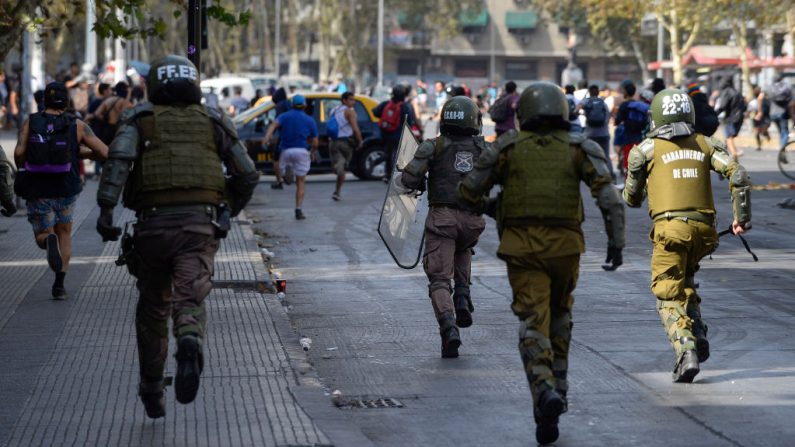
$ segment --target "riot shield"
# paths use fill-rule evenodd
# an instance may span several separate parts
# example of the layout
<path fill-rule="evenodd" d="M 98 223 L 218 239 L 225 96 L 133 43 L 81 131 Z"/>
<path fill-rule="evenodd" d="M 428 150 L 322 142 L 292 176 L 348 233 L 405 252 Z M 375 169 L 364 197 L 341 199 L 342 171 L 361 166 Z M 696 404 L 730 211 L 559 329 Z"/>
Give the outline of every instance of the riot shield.
<path fill-rule="evenodd" d="M 427 196 L 414 193 L 405 194 L 405 190 L 395 187 L 396 178 L 400 176 L 403 168 L 412 160 L 418 144 L 409 127 L 404 124 L 395 160 L 395 168 L 391 175 L 378 226 L 378 232 L 389 252 L 399 267 L 407 269 L 413 269 L 419 262 L 424 239 L 424 226 L 428 211 Z"/>

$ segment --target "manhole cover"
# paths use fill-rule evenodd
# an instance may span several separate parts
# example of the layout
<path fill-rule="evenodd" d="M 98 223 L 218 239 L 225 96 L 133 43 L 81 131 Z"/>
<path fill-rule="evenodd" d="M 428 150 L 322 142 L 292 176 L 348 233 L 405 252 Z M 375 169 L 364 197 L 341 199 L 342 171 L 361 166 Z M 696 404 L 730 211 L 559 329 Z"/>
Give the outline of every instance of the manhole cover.
<path fill-rule="evenodd" d="M 349 400 L 346 404 L 342 405 L 352 408 L 360 408 L 364 409 L 381 408 L 403 408 L 404 406 L 401 402 L 393 398 L 380 398 L 378 399 L 368 399 L 370 400 L 357 399 Z"/>

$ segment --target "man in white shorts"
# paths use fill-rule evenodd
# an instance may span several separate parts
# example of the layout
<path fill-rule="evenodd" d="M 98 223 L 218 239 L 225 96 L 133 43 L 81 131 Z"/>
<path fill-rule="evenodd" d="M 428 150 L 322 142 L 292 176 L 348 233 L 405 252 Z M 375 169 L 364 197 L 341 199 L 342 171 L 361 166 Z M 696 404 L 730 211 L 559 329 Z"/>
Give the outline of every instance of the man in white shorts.
<path fill-rule="evenodd" d="M 292 99 L 292 109 L 278 116 L 275 121 L 271 124 L 263 141 L 263 145 L 269 145 L 273 134 L 276 129 L 280 129 L 280 137 L 279 146 L 281 150 L 280 165 L 282 176 L 286 184 L 291 184 L 293 175 L 296 181 L 295 217 L 298 221 L 306 218 L 301 208 L 304 196 L 305 186 L 305 178 L 309 171 L 311 162 L 316 160 L 318 145 L 318 130 L 313 118 L 305 113 L 306 101 L 302 95 L 295 95 Z"/>
<path fill-rule="evenodd" d="M 329 150 L 333 169 L 337 176 L 335 190 L 331 198 L 336 201 L 341 200 L 341 189 L 345 180 L 346 170 L 355 150 L 359 150 L 362 146 L 363 139 L 357 123 L 357 115 L 354 108 L 356 101 L 352 92 L 346 92 L 342 94 L 341 100 L 342 104 L 336 107 L 330 112 L 329 123 L 333 120 L 337 123 L 337 128 L 336 137 L 329 132 L 330 145 Z"/>

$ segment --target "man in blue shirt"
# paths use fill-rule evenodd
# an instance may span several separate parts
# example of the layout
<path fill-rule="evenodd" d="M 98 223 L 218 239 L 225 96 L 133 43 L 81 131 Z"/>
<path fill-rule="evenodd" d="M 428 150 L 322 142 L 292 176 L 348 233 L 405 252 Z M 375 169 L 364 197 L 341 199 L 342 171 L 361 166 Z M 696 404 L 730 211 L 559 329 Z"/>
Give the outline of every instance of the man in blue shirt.
<path fill-rule="evenodd" d="M 306 218 L 301 209 L 304 196 L 305 184 L 305 178 L 310 169 L 311 161 L 316 161 L 318 145 L 318 130 L 314 119 L 305 113 L 306 101 L 302 95 L 295 95 L 292 99 L 292 109 L 278 116 L 275 121 L 271 124 L 263 141 L 263 145 L 269 145 L 274 131 L 278 128 L 280 132 L 280 138 L 279 147 L 281 152 L 280 159 L 281 174 L 286 184 L 292 184 L 292 176 L 295 176 L 297 189 L 296 194 L 295 218 L 299 220 Z"/>

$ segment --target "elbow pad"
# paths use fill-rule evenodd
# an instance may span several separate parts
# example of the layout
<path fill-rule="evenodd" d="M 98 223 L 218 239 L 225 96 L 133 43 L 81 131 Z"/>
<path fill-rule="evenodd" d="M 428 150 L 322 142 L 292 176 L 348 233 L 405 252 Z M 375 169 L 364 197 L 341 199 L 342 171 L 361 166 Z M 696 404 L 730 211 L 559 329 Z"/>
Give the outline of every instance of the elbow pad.
<path fill-rule="evenodd" d="M 229 203 L 232 216 L 235 216 L 244 208 L 251 198 L 259 180 L 259 173 L 256 169 L 254 163 L 248 155 L 247 151 L 243 143 L 238 140 L 232 146 L 229 152 L 229 156 L 225 162 L 230 177 L 226 181 L 227 198 Z"/>
<path fill-rule="evenodd" d="M 597 198 L 597 203 L 602 213 L 609 246 L 623 249 L 625 245 L 625 211 L 617 192 L 611 183 L 605 186 L 601 189 Z"/>
<path fill-rule="evenodd" d="M 134 162 L 138 157 L 138 151 L 139 137 L 137 128 L 132 125 L 124 125 L 119 130 L 110 146 L 108 158 L 104 165 L 97 193 L 97 202 L 100 207 L 115 207 L 128 178 Z"/>
<path fill-rule="evenodd" d="M 627 205 L 634 208 L 640 208 L 646 195 L 645 180 L 646 182 L 646 166 L 647 160 L 653 156 L 653 140 L 646 140 L 639 146 L 633 147 L 628 156 L 628 171 L 623 192 L 623 199 Z"/>
<path fill-rule="evenodd" d="M 733 212 L 734 219 L 743 224 L 751 221 L 751 182 L 746 170 L 742 166 L 738 165 L 729 179 L 730 183 L 732 200 Z"/>

